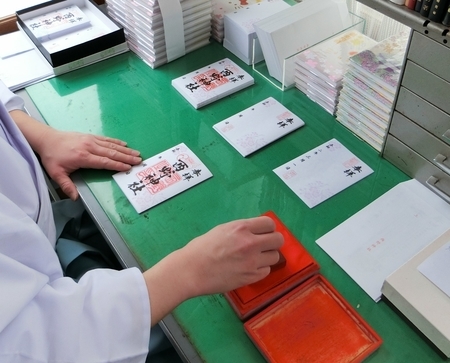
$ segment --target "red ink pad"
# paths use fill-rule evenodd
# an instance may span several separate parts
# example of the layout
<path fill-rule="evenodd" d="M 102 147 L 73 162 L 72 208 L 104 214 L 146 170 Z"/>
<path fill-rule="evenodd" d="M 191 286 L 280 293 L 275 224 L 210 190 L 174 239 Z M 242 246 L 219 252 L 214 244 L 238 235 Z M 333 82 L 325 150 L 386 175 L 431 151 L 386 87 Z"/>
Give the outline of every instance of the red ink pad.
<path fill-rule="evenodd" d="M 256 313 L 299 284 L 318 272 L 319 268 L 318 264 L 303 246 L 278 218 L 273 212 L 269 211 L 265 215 L 273 219 L 276 225 L 276 230 L 284 235 L 284 243 L 280 250 L 281 255 L 285 258 L 285 262 L 273 269 L 267 277 L 255 283 L 231 291 L 225 294 L 225 296 L 236 313 L 241 320 L 245 320 Z"/>
<path fill-rule="evenodd" d="M 268 362 L 275 363 L 307 362 L 314 363 L 322 362 L 347 363 L 361 362 L 378 348 L 383 343 L 379 336 L 345 300 L 322 275 L 318 273 L 243 324 L 246 332 Z"/>

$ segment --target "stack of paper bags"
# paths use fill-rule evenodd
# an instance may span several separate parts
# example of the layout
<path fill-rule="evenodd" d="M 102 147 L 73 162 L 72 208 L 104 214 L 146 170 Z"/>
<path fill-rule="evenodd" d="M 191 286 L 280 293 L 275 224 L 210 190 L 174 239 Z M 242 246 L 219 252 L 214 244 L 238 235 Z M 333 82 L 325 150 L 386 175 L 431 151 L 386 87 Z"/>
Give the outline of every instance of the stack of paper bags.
<path fill-rule="evenodd" d="M 337 120 L 343 124 L 377 150 L 381 151 L 386 134 L 394 99 L 403 65 L 404 58 L 409 35 L 409 31 L 403 31 L 384 40 L 373 47 L 351 57 L 347 71 L 343 79 L 343 87 L 340 94 L 338 108 L 336 114 Z"/>
<path fill-rule="evenodd" d="M 312 100 L 320 105 L 333 116 L 336 111 L 340 91 L 342 87 L 342 80 L 348 64 L 350 57 L 360 52 L 377 44 L 374 40 L 368 37 L 356 30 L 348 30 L 337 35 L 302 52 L 295 57 L 295 79 L 296 87 L 304 93 Z"/>
<path fill-rule="evenodd" d="M 163 3 L 156 0 L 107 0 L 107 10 L 109 15 L 124 27 L 130 49 L 143 59 L 149 65 L 154 68 L 180 57 L 189 52 L 209 44 L 211 33 L 211 15 L 212 9 L 211 0 L 167 0 Z"/>
<path fill-rule="evenodd" d="M 264 59 L 261 48 L 254 29 L 253 24 L 254 23 L 280 11 L 291 7 L 282 0 L 276 0 L 274 1 L 257 3 L 235 11 L 225 14 L 224 19 L 224 32 L 225 36 L 223 42 L 223 46 L 234 54 L 247 64 L 258 63 Z"/>
<path fill-rule="evenodd" d="M 224 18 L 226 14 L 243 9 L 248 6 L 254 4 L 260 4 L 265 2 L 274 1 L 283 1 L 281 0 L 233 0 L 229 1 L 225 0 L 212 0 L 212 37 L 220 43 L 222 43 L 224 38 Z"/>
<path fill-rule="evenodd" d="M 348 28 L 352 22 L 345 0 L 304 0 L 299 3 L 255 23 L 254 27 L 263 52 L 269 74 L 288 88 L 295 84 L 294 75 L 294 55 L 299 52 L 332 36 Z"/>

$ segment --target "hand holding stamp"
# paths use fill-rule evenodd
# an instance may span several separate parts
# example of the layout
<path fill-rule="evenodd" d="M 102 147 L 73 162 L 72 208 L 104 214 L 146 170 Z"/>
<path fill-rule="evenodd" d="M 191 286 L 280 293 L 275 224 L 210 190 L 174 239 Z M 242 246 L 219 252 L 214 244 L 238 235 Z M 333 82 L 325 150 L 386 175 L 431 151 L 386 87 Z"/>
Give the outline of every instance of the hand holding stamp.
<path fill-rule="evenodd" d="M 279 261 L 279 250 L 285 241 L 282 234 L 276 231 L 274 221 L 265 215 L 260 217 L 234 221 L 217 226 L 205 234 L 194 239 L 184 247 L 172 253 L 144 273 L 151 302 L 151 312 L 152 324 L 156 323 L 180 303 L 190 298 L 201 295 L 226 292 L 245 285 L 251 284 L 264 278 L 270 273 L 271 267 Z"/>

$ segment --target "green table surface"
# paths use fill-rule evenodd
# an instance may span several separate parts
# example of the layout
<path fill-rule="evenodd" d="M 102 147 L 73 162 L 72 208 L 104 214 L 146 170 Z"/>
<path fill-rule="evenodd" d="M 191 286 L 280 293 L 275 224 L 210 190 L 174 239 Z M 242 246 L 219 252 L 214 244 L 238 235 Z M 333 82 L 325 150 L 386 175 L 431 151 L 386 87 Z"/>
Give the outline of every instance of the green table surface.
<path fill-rule="evenodd" d="M 47 123 L 56 128 L 106 135 L 126 140 L 130 147 L 140 150 L 144 160 L 183 141 L 206 164 L 213 174 L 212 178 L 140 214 L 136 212 L 113 180 L 111 171 L 83 170 L 82 177 L 142 268 L 146 269 L 171 252 L 220 223 L 236 219 L 257 216 L 269 210 L 273 210 L 320 264 L 320 271 L 377 332 L 383 339 L 382 345 L 366 362 L 437 362 L 446 360 L 417 330 L 385 301 L 375 302 L 316 244 L 316 240 L 397 184 L 409 178 L 336 121 L 333 117 L 295 88 L 282 92 L 214 41 L 210 45 L 153 70 L 135 55 L 129 52 L 31 86 L 26 90 Z M 271 170 L 327 141 L 335 137 L 372 168 L 374 173 L 312 209 L 308 208 Z M 244 332 L 243 326 L 222 294 L 189 299 L 173 311 L 173 316 L 202 359 L 208 362 L 263 362 L 263 358 Z M 271 95 L 304 120 L 305 126 L 249 156 L 244 158 L 213 129 L 214 124 L 264 99 Z M 171 80 L 227 56 L 245 68 L 256 79 L 253 86 L 197 110 L 192 107 L 171 85 Z"/>

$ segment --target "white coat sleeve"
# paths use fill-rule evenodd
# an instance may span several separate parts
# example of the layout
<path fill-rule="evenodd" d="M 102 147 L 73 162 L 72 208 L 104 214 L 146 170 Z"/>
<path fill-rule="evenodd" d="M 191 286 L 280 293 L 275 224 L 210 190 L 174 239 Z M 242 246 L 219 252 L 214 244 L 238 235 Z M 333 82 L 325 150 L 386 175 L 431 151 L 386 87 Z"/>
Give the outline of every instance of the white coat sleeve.
<path fill-rule="evenodd" d="M 69 278 L 63 277 L 57 256 L 47 238 L 38 226 L 0 191 L 0 362 L 16 363 L 44 363 L 69 362 L 92 363 L 131 363 L 144 362 L 148 349 L 150 330 L 150 304 L 144 279 L 141 272 L 135 268 L 119 271 L 100 269 L 89 272 L 77 283 Z"/>
<path fill-rule="evenodd" d="M 24 110 L 24 101 L 18 96 L 11 92 L 7 86 L 0 80 L 0 100 L 5 106 L 8 112 L 17 109 Z"/>

